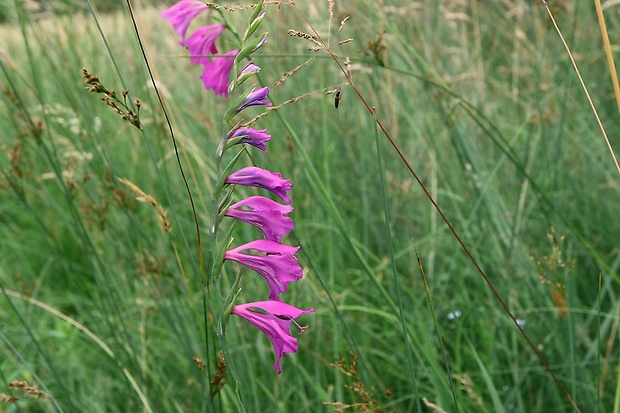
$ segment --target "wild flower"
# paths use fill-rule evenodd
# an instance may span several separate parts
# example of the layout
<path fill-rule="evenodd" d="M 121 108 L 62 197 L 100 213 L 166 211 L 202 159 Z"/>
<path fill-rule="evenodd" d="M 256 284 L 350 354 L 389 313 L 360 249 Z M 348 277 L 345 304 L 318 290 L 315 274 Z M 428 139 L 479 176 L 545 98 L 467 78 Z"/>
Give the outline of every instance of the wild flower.
<path fill-rule="evenodd" d="M 273 241 L 280 242 L 283 236 L 295 228 L 291 218 L 284 216 L 293 210 L 293 206 L 282 205 L 268 198 L 260 196 L 253 196 L 244 199 L 228 207 L 225 216 L 232 217 L 255 226 L 263 232 L 265 239 Z"/>
<path fill-rule="evenodd" d="M 269 91 L 268 87 L 264 87 L 253 91 L 249 94 L 241 105 L 236 111 L 237 114 L 248 107 L 255 106 L 271 106 L 272 104 L 267 99 Z"/>
<path fill-rule="evenodd" d="M 287 203 L 291 203 L 291 198 L 287 196 L 287 192 L 293 188 L 290 181 L 282 178 L 282 174 L 277 172 L 273 172 L 257 167 L 245 167 L 231 174 L 226 178 L 225 183 L 230 184 L 257 187 L 265 189 L 275 194 L 283 201 Z"/>
<path fill-rule="evenodd" d="M 234 261 L 258 273 L 267 281 L 270 290 L 269 295 L 270 300 L 280 300 L 279 295 L 284 292 L 288 292 L 288 283 L 296 281 L 302 278 L 303 272 L 295 255 L 299 248 L 284 245 L 274 241 L 266 240 L 256 240 L 227 251 L 224 256 L 224 259 Z M 245 254 L 240 251 L 255 250 L 265 254 L 266 255 L 257 255 Z"/>
<path fill-rule="evenodd" d="M 243 76 L 249 76 L 253 74 L 257 73 L 260 71 L 260 67 L 254 64 L 250 61 L 239 73 L 239 79 Z"/>
<path fill-rule="evenodd" d="M 183 0 L 161 13 L 161 16 L 168 20 L 173 26 L 174 30 L 180 37 L 185 38 L 187 30 L 192 20 L 202 12 L 208 8 L 208 6 L 205 2 L 196 0 Z"/>
<path fill-rule="evenodd" d="M 265 129 L 261 130 L 257 130 L 252 128 L 235 128 L 229 132 L 228 137 L 228 146 L 235 144 L 241 144 L 246 143 L 251 145 L 267 153 L 267 147 L 263 144 L 271 139 L 271 135 L 267 134 Z"/>
<path fill-rule="evenodd" d="M 280 359 L 288 353 L 293 353 L 298 351 L 298 346 L 297 339 L 290 335 L 290 324 L 293 323 L 300 329 L 300 334 L 308 326 L 301 326 L 296 323 L 294 319 L 306 314 L 316 312 L 311 308 L 306 310 L 302 310 L 286 303 L 274 301 L 262 301 L 233 306 L 231 313 L 239 316 L 245 319 L 257 327 L 267 335 L 271 341 L 276 354 L 276 360 L 274 366 L 277 374 L 281 374 Z"/>
<path fill-rule="evenodd" d="M 192 35 L 180 42 L 181 45 L 187 48 L 191 56 L 190 61 L 197 64 L 202 64 L 205 60 L 210 61 L 208 55 L 217 54 L 218 50 L 215 42 L 219 36 L 224 31 L 225 26 L 221 24 L 217 24 L 215 25 L 209 25 L 196 30 Z"/>
<path fill-rule="evenodd" d="M 228 97 L 228 80 L 230 72 L 234 63 L 234 58 L 237 54 L 239 50 L 232 50 L 217 58 L 210 62 L 207 60 L 203 60 L 201 64 L 204 66 L 204 71 L 200 78 L 203 82 L 204 88 L 213 90 L 215 94 Z"/>

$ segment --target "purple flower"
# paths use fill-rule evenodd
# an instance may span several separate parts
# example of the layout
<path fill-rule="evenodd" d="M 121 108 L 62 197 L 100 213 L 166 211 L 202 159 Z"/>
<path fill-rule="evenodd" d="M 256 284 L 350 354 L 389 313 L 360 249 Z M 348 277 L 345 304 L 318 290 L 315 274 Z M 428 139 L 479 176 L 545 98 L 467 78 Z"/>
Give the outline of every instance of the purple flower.
<path fill-rule="evenodd" d="M 251 74 L 256 73 L 260 71 L 260 67 L 254 64 L 250 61 L 239 73 L 238 78 L 242 77 L 242 76 Z"/>
<path fill-rule="evenodd" d="M 186 32 L 190 23 L 200 13 L 208 8 L 205 2 L 196 0 L 182 0 L 163 12 L 162 11 L 161 16 L 168 20 L 173 26 L 174 30 L 180 37 L 185 38 Z"/>
<path fill-rule="evenodd" d="M 256 240 L 227 251 L 224 255 L 224 259 L 234 261 L 260 274 L 267 282 L 270 288 L 269 299 L 279 301 L 279 295 L 287 290 L 288 283 L 299 280 L 303 276 L 303 272 L 294 254 L 298 251 L 299 247 L 293 247 L 281 244 L 277 242 L 268 240 Z M 240 253 L 242 251 L 251 249 L 264 253 L 265 255 L 253 255 Z"/>
<path fill-rule="evenodd" d="M 266 239 L 277 242 L 281 242 L 282 236 L 294 229 L 294 225 L 291 218 L 283 216 L 293 211 L 293 207 L 280 204 L 268 198 L 257 196 L 253 196 L 240 201 L 230 206 L 226 212 L 225 215 L 245 222 L 255 226 L 262 231 Z"/>
<path fill-rule="evenodd" d="M 225 183 L 230 184 L 259 187 L 267 190 L 275 194 L 286 203 L 290 203 L 291 199 L 285 193 L 293 188 L 290 181 L 283 179 L 281 173 L 275 173 L 256 167 L 246 167 L 231 174 L 227 177 Z"/>
<path fill-rule="evenodd" d="M 237 143 L 246 143 L 251 145 L 267 153 L 267 147 L 263 144 L 271 139 L 271 135 L 267 134 L 265 129 L 261 130 L 257 130 L 252 128 L 243 128 L 232 131 L 229 134 L 228 139 L 231 140 L 237 138 L 241 138 Z"/>
<path fill-rule="evenodd" d="M 291 335 L 290 326 L 292 322 L 299 327 L 301 334 L 307 326 L 301 326 L 294 321 L 294 319 L 306 314 L 316 312 L 311 308 L 306 310 L 302 310 L 285 303 L 274 301 L 262 301 L 239 305 L 233 307 L 231 313 L 240 316 L 253 324 L 266 334 L 271 341 L 276 355 L 276 360 L 274 366 L 277 374 L 281 374 L 280 359 L 288 353 L 294 353 L 298 351 L 298 346 L 297 339 Z"/>
<path fill-rule="evenodd" d="M 219 24 L 217 25 L 211 25 L 203 27 L 197 30 L 190 36 L 186 39 L 179 42 L 181 45 L 187 48 L 191 55 L 190 61 L 198 64 L 203 63 L 204 59 L 208 59 L 208 54 L 217 54 L 218 51 L 215 42 L 218 37 L 223 31 L 226 26 Z"/>
<path fill-rule="evenodd" d="M 271 102 L 266 100 L 269 92 L 269 87 L 265 87 L 252 91 L 241 105 L 236 111 L 237 114 L 246 108 L 252 106 L 272 106 Z"/>
<path fill-rule="evenodd" d="M 207 58 L 201 61 L 204 66 L 204 71 L 201 78 L 206 89 L 212 89 L 216 94 L 227 97 L 228 95 L 228 78 L 234 62 L 234 58 L 237 54 L 239 50 L 232 50 L 219 57 L 215 58 L 211 63 Z"/>
<path fill-rule="evenodd" d="M 235 82 L 235 86 L 239 86 L 240 85 L 247 80 L 247 79 L 260 71 L 260 68 L 251 61 L 246 64 L 246 65 L 238 74 Z"/>

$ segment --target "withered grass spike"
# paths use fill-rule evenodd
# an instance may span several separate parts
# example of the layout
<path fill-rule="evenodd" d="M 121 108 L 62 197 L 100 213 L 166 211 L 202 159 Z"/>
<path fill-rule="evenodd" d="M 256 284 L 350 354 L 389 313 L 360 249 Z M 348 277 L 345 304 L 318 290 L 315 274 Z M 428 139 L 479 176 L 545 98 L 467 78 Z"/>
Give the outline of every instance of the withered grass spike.
<path fill-rule="evenodd" d="M 350 16 L 346 16 L 341 22 L 339 28 L 337 32 L 339 33 L 343 28 L 346 23 L 350 18 Z"/>
<path fill-rule="evenodd" d="M 242 127 L 248 127 L 260 119 L 266 116 L 272 111 L 275 111 L 290 103 L 297 102 L 314 93 L 315 92 L 311 92 L 288 100 L 279 105 L 270 107 L 265 110 L 265 111 L 249 121 L 244 123 Z"/>
<path fill-rule="evenodd" d="M 119 181 L 127 186 L 133 193 L 137 195 L 136 200 L 149 203 L 154 209 L 157 215 L 157 219 L 159 224 L 164 231 L 170 233 L 172 229 L 171 225 L 167 217 L 167 213 L 157 202 L 153 197 L 149 195 L 144 192 L 136 185 L 132 182 L 128 180 L 122 178 L 118 178 Z"/>
<path fill-rule="evenodd" d="M 243 10 L 255 8 L 257 4 L 249 4 L 233 6 L 229 6 L 221 4 L 209 2 L 205 3 L 211 8 L 215 10 L 219 10 L 220 9 L 225 10 L 230 12 L 234 12 L 239 10 Z"/>
<path fill-rule="evenodd" d="M 125 89 L 121 90 L 122 101 L 118 99 L 114 90 L 108 89 L 104 86 L 101 83 L 97 76 L 91 74 L 87 69 L 83 68 L 82 71 L 86 85 L 87 84 L 91 86 L 86 88 L 90 92 L 103 94 L 101 99 L 106 105 L 111 107 L 122 119 L 127 121 L 138 129 L 143 130 L 139 118 L 139 113 L 135 113 L 133 111 L 127 104 L 127 98 L 129 94 L 129 90 Z M 138 108 L 138 112 L 142 102 L 136 98 L 136 105 Z"/>
<path fill-rule="evenodd" d="M 339 401 L 332 401 L 324 402 L 321 404 L 335 407 L 334 411 L 338 411 L 343 412 L 352 409 L 355 411 L 372 413 L 387 412 L 394 412 L 398 410 L 394 409 L 386 409 L 381 401 L 375 393 L 376 389 L 373 385 L 367 390 L 364 383 L 357 372 L 358 356 L 350 351 L 350 362 L 346 357 L 342 357 L 329 365 L 337 368 L 343 374 L 351 378 L 352 384 L 344 384 L 345 388 L 352 391 L 354 395 L 354 403 L 350 404 L 346 404 Z M 391 397 L 391 391 L 387 391 L 385 395 Z"/>
<path fill-rule="evenodd" d="M 289 36 L 294 37 L 296 37 L 308 40 L 318 45 L 320 45 L 320 41 L 319 43 L 317 37 L 309 34 L 298 31 L 293 29 L 289 29 L 288 32 Z"/>
<path fill-rule="evenodd" d="M 226 383 L 227 370 L 227 366 L 226 361 L 222 352 L 220 352 L 219 360 L 217 369 L 213 377 L 211 378 L 210 383 L 213 387 L 212 394 L 216 394 Z"/>
<path fill-rule="evenodd" d="M 14 380 L 8 384 L 8 389 L 23 393 L 29 398 L 36 398 L 40 399 L 47 398 L 47 394 L 42 391 L 35 385 L 31 385 L 26 381 Z"/>
<path fill-rule="evenodd" d="M 12 396 L 2 393 L 0 393 L 0 402 L 9 403 L 14 403 L 18 401 L 19 399 L 18 397 Z"/>
<path fill-rule="evenodd" d="M 429 408 L 432 412 L 439 413 L 447 413 L 447 412 L 437 405 L 431 402 L 425 397 L 423 397 L 422 400 L 425 406 Z"/>
<path fill-rule="evenodd" d="M 200 370 L 204 372 L 206 370 L 206 366 L 204 362 L 200 359 L 196 357 L 193 357 L 192 360 Z"/>
<path fill-rule="evenodd" d="M 297 66 L 286 73 L 277 81 L 274 83 L 274 87 L 276 87 L 283 83 L 287 78 L 291 76 L 302 68 L 309 63 L 312 59 L 310 59 L 305 62 Z"/>

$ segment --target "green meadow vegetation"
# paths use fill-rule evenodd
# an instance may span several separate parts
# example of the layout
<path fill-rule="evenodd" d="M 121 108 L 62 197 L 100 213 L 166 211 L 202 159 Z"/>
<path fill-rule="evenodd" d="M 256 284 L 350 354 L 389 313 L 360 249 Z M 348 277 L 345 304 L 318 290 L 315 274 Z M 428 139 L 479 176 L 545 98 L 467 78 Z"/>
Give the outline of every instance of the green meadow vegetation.
<path fill-rule="evenodd" d="M 165 114 L 155 91 L 126 3 L 111 11 L 85 7 L 78 13 L 30 15 L 16 11 L 0 32 L 0 412 L 487 412 L 491 413 L 620 412 L 619 348 L 620 298 L 620 176 L 569 58 L 542 2 L 457 0 L 431 1 L 336 1 L 331 20 L 327 1 L 297 1 L 297 6 L 269 4 L 260 31 L 269 31 L 268 42 L 254 56 L 274 106 L 293 100 L 255 123 L 272 135 L 267 155 L 250 149 L 241 162 L 281 172 L 292 184 L 294 230 L 285 242 L 302 247 L 297 255 L 305 275 L 286 295 L 287 303 L 317 310 L 298 321 L 309 328 L 297 336 L 300 350 L 282 359 L 282 375 L 275 375 L 273 346 L 264 334 L 241 318 L 230 318 L 223 338 L 216 335 L 213 290 L 203 292 L 200 281 L 211 258 L 206 237 L 212 215 L 216 149 L 226 131 L 221 120 L 228 103 L 202 87 L 199 67 L 190 63 L 171 27 L 158 13 L 172 4 L 133 7 L 139 38 L 173 129 L 178 155 L 195 207 L 194 215 Z M 612 145 L 620 146 L 620 122 L 593 2 L 550 1 L 550 8 L 572 52 Z M 84 88 L 83 67 L 116 92 L 128 90 L 127 105 L 140 98 L 139 130 Z M 287 34 L 289 29 L 312 33 L 299 9 L 343 63 L 348 56 L 352 79 L 375 115 L 366 108 L 328 53 L 309 51 L 310 42 Z M 486 275 L 491 289 L 374 120 L 378 118 Z M 238 302 L 248 302 L 267 295 L 266 282 L 246 270 Z M 611 4 L 604 10 L 613 52 L 620 42 L 620 6 Z M 237 244 L 259 237 L 256 228 L 239 224 L 231 232 Z M 241 34 L 251 11 L 223 12 Z M 222 277 L 224 292 L 231 288 L 239 267 L 226 263 Z M 226 32 L 217 40 L 223 51 L 236 47 L 235 37 Z M 344 93 L 336 110 L 332 91 L 340 84 Z M 250 108 L 244 117 L 258 116 L 265 108 Z M 275 87 L 284 73 L 307 63 Z M 519 330 L 519 326 L 545 361 L 541 361 Z M 172 231 L 161 228 L 163 209 Z M 221 342 L 227 345 L 227 361 L 220 357 Z M 260 190 L 244 188 L 241 194 L 259 194 Z M 511 319 L 494 290 L 516 319 Z"/>

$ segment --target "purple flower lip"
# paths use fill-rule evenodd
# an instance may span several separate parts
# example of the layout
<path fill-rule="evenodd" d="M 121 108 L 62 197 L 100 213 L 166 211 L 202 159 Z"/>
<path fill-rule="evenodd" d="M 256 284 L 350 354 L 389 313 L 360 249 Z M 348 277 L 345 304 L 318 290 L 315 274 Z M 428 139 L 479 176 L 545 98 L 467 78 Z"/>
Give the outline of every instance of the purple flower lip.
<path fill-rule="evenodd" d="M 302 310 L 285 303 L 274 301 L 262 301 L 233 306 L 231 313 L 240 316 L 248 321 L 265 333 L 272 343 L 276 356 L 276 360 L 274 364 L 274 368 L 277 374 L 281 374 L 280 360 L 288 353 L 294 353 L 298 351 L 298 346 L 297 339 L 291 335 L 290 328 L 290 324 L 295 323 L 300 329 L 302 333 L 307 326 L 301 326 L 294 321 L 294 319 L 306 314 L 316 312 L 313 308 Z"/>
<path fill-rule="evenodd" d="M 187 30 L 192 20 L 199 14 L 208 8 L 205 2 L 196 0 L 182 0 L 161 13 L 161 16 L 168 20 L 173 26 L 174 31 L 181 37 L 185 38 Z"/>
<path fill-rule="evenodd" d="M 230 184 L 258 187 L 265 189 L 275 194 L 283 201 L 287 203 L 291 203 L 291 198 L 287 196 L 287 192 L 293 188 L 289 180 L 283 179 L 281 173 L 273 172 L 256 167 L 246 167 L 231 174 L 226 178 L 225 183 Z"/>
<path fill-rule="evenodd" d="M 219 36 L 224 30 L 226 26 L 220 24 L 203 27 L 197 30 L 186 39 L 179 42 L 182 46 L 187 48 L 191 55 L 190 60 L 191 62 L 199 64 L 203 62 L 209 55 L 218 53 L 218 51 L 215 42 Z"/>
<path fill-rule="evenodd" d="M 293 211 L 293 206 L 282 205 L 268 198 L 258 196 L 254 196 L 242 200 L 228 207 L 227 211 L 224 215 L 243 221 L 259 228 L 263 233 L 266 239 L 271 241 L 280 242 L 283 236 L 295 228 L 291 218 L 283 216 Z"/>
<path fill-rule="evenodd" d="M 265 129 L 261 130 L 257 130 L 252 128 L 241 128 L 232 131 L 229 133 L 228 140 L 234 142 L 235 144 L 239 144 L 243 143 L 251 145 L 267 153 L 267 149 L 264 143 L 270 141 L 271 135 L 267 134 Z"/>
<path fill-rule="evenodd" d="M 216 94 L 227 97 L 228 95 L 228 78 L 234 62 L 234 58 L 238 52 L 238 50 L 233 50 L 211 61 L 207 58 L 203 58 L 200 62 L 204 67 L 204 71 L 201 77 L 203 84 L 206 89 L 212 89 Z"/>
<path fill-rule="evenodd" d="M 269 87 L 264 87 L 252 91 L 241 105 L 236 111 L 237 114 L 246 108 L 252 106 L 270 106 L 273 104 L 267 100 L 266 100 L 269 93 Z"/>
<path fill-rule="evenodd" d="M 236 79 L 234 83 L 235 87 L 239 86 L 243 83 L 249 78 L 257 73 L 261 70 L 259 66 L 255 65 L 251 59 L 239 72 Z M 239 56 L 236 57 L 237 61 Z"/>
<path fill-rule="evenodd" d="M 249 62 L 239 73 L 239 77 L 249 74 L 256 73 L 260 71 L 260 67 L 256 65 L 251 62 Z"/>
<path fill-rule="evenodd" d="M 281 301 L 279 297 L 280 294 L 288 291 L 288 283 L 297 281 L 303 277 L 303 271 L 294 254 L 298 251 L 299 247 L 293 247 L 281 244 L 277 242 L 269 240 L 256 240 L 227 251 L 224 255 L 224 259 L 234 261 L 256 272 L 260 275 L 267 281 L 270 290 L 269 295 L 269 300 Z M 255 255 L 245 254 L 240 251 L 255 250 L 267 255 Z"/>

